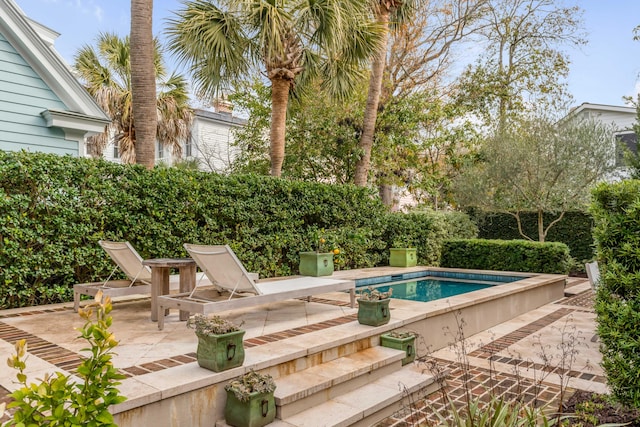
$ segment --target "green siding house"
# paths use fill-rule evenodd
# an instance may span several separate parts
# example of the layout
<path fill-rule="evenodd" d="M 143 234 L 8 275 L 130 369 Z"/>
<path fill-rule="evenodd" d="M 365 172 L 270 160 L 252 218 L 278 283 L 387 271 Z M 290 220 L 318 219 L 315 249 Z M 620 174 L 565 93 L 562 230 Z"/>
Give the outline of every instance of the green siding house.
<path fill-rule="evenodd" d="M 11 151 L 25 150 L 77 156 L 85 156 L 85 138 L 94 134 L 103 132 L 109 118 L 77 80 L 53 47 L 53 42 L 59 34 L 27 18 L 13 0 L 0 0 L 0 150 Z"/>

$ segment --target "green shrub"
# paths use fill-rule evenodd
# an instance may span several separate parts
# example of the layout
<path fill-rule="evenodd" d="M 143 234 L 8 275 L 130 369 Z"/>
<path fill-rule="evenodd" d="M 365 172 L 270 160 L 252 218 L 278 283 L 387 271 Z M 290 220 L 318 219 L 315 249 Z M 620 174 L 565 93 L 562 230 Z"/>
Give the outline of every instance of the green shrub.
<path fill-rule="evenodd" d="M 637 370 L 640 365 L 640 278 L 640 181 L 631 180 L 613 184 L 601 184 L 592 192 L 593 198 L 591 210 L 595 223 L 594 235 L 601 274 L 601 279 L 596 298 L 596 309 L 599 337 L 601 341 L 602 362 L 612 394 L 621 402 L 640 409 L 640 377 Z"/>
<path fill-rule="evenodd" d="M 588 212 L 578 211 L 570 211 L 565 213 L 562 219 L 549 230 L 546 241 L 565 243 L 570 249 L 571 256 L 577 260 L 577 264 L 581 265 L 594 258 L 594 246 L 592 234 L 593 218 Z M 470 216 L 477 224 L 479 229 L 478 237 L 485 239 L 495 239 L 510 240 L 523 238 L 519 233 L 516 220 L 513 216 L 506 213 L 471 211 Z M 537 222 L 537 213 L 533 212 L 521 213 L 522 226 L 525 233 L 533 239 L 538 239 Z M 555 219 L 558 215 L 545 214 L 544 222 L 548 224 Z"/>
<path fill-rule="evenodd" d="M 115 427 L 112 415 L 108 410 L 109 406 L 125 401 L 125 397 L 121 396 L 116 386 L 126 377 L 118 372 L 111 362 L 114 349 L 118 343 L 109 331 L 112 322 L 110 298 L 103 299 L 100 291 L 93 302 L 80 310 L 80 314 L 86 321 L 81 331 L 80 338 L 86 340 L 90 348 L 84 349 L 91 354 L 77 367 L 77 375 L 82 381 L 72 383 L 72 377 L 58 372 L 46 375 L 37 383 L 27 383 L 25 358 L 27 350 L 26 340 L 19 340 L 16 344 L 16 354 L 8 359 L 8 365 L 18 371 L 17 380 L 22 386 L 10 395 L 13 400 L 6 407 L 14 410 L 11 419 L 2 426 L 55 426 L 62 425 L 110 426 Z"/>
<path fill-rule="evenodd" d="M 519 240 L 496 240 L 468 239 L 466 240 L 448 240 L 443 243 L 441 263 L 442 267 L 473 269 L 507 271 L 568 274 L 571 259 L 568 247 L 562 243 L 544 243 Z"/>
<path fill-rule="evenodd" d="M 464 214 L 391 214 L 369 190 L 349 185 L 334 185 L 293 181 L 264 176 L 246 175 L 223 176 L 193 170 L 159 167 L 149 171 L 137 165 L 119 165 L 101 160 L 55 156 L 50 154 L 0 151 L 0 309 L 71 301 L 73 284 L 106 279 L 114 264 L 97 244 L 99 239 L 128 240 L 144 258 L 187 256 L 182 243 L 229 244 L 249 271 L 257 271 L 263 277 L 284 276 L 298 273 L 299 252 L 312 249 L 315 234 L 321 229 L 341 250 L 338 266 L 343 270 L 387 264 L 390 243 L 395 236 L 410 236 L 416 239 L 422 263 L 437 265 L 442 239 L 453 236 L 465 237 L 474 232 L 473 225 Z"/>
<path fill-rule="evenodd" d="M 387 214 L 385 218 L 383 238 L 387 244 L 382 262 L 388 265 L 389 255 L 388 248 L 397 247 L 413 247 L 417 248 L 418 265 L 438 265 L 440 261 L 441 245 L 444 240 L 453 236 L 460 238 L 475 237 L 477 229 L 466 214 L 458 213 L 449 213 L 429 211 L 414 213 L 404 213 L 396 212 Z"/>

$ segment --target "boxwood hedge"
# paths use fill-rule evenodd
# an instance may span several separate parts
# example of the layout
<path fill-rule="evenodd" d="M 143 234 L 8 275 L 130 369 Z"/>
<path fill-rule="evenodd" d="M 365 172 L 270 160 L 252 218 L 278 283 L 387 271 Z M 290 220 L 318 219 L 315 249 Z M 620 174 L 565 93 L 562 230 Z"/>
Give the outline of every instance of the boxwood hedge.
<path fill-rule="evenodd" d="M 568 246 L 562 243 L 550 242 L 544 243 L 519 240 L 454 239 L 445 241 L 442 248 L 441 266 L 445 267 L 490 270 L 547 273 L 568 274 L 571 263 Z"/>

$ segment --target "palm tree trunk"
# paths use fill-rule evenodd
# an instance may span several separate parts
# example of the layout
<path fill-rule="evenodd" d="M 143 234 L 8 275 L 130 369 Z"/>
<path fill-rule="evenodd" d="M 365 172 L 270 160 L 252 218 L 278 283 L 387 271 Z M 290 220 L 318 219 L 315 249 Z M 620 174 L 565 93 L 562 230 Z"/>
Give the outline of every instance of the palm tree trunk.
<path fill-rule="evenodd" d="M 272 87 L 272 110 L 270 136 L 270 152 L 271 170 L 270 175 L 280 177 L 285 153 L 285 144 L 286 114 L 291 81 L 287 79 L 277 77 L 271 79 Z"/>
<path fill-rule="evenodd" d="M 359 146 L 363 154 L 356 164 L 354 184 L 358 186 L 365 186 L 367 185 L 375 127 L 384 71 L 386 60 L 387 47 L 389 36 L 389 9 L 380 4 L 380 9 L 378 15 L 378 22 L 384 26 L 384 33 L 379 51 L 373 60 L 369 84 L 367 101 L 364 116 L 363 130 Z"/>
<path fill-rule="evenodd" d="M 157 127 L 156 88 L 156 80 L 154 62 L 154 52 L 152 26 L 152 18 L 153 0 L 131 0 L 131 29 L 130 33 L 131 67 L 131 82 L 133 117 L 135 128 L 135 144 L 136 163 L 145 165 L 149 169 L 155 165 L 155 150 Z"/>

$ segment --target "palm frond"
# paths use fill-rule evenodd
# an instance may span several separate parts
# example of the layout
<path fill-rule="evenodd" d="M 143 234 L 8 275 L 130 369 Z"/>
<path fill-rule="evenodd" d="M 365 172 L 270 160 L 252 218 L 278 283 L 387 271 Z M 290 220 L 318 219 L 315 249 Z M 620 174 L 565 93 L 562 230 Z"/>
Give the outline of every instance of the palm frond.
<path fill-rule="evenodd" d="M 210 1 L 204 0 L 183 3 L 185 8 L 176 12 L 176 18 L 168 20 L 168 28 L 166 32 L 169 40 L 169 49 L 175 53 L 181 63 L 188 65 L 192 73 L 197 91 L 201 96 L 214 97 L 218 92 L 221 86 L 227 85 L 244 75 L 248 74 L 252 58 L 248 57 L 249 49 L 251 42 L 244 32 L 242 24 L 238 18 L 233 13 L 223 11 Z"/>

